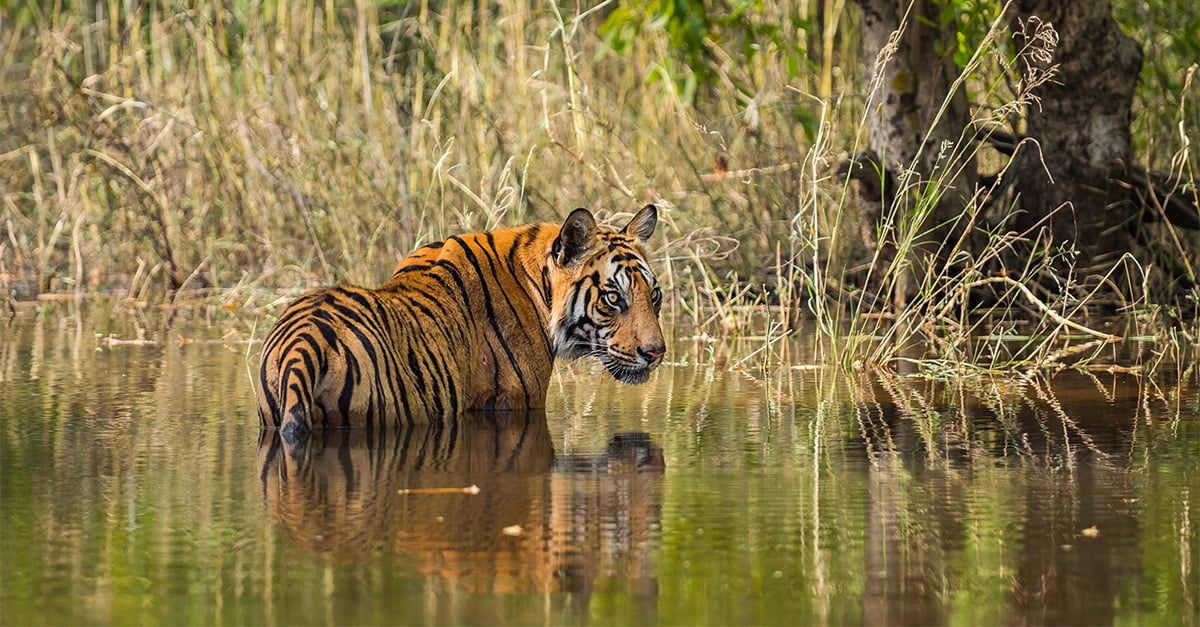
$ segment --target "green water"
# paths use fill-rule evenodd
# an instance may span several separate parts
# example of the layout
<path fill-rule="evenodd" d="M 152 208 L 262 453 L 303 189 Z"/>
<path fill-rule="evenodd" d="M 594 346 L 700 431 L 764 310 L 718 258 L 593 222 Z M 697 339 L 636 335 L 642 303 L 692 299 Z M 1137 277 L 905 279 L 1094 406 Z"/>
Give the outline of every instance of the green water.
<path fill-rule="evenodd" d="M 1200 392 L 1192 377 L 1066 373 L 1025 379 L 983 379 L 946 383 L 907 378 L 853 377 L 812 369 L 730 370 L 726 365 L 758 347 L 752 340 L 731 347 L 692 340 L 681 326 L 667 364 L 643 387 L 622 386 L 583 362 L 559 369 L 544 414 L 475 417 L 457 429 L 332 433 L 292 449 L 257 428 L 250 375 L 258 345 L 176 341 L 251 338 L 270 321 L 145 312 L 132 316 L 109 303 L 22 308 L 0 334 L 0 616 L 2 624 L 967 624 L 1198 624 L 1200 593 Z M 138 338 L 158 343 L 106 344 L 104 337 Z M 479 494 L 443 491 L 475 485 Z"/>

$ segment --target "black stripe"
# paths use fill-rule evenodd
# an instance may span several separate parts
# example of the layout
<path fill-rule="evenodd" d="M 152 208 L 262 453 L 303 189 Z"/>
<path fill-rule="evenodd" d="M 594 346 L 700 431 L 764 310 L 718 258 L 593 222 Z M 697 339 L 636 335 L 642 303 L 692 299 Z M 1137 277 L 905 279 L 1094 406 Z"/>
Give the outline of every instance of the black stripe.
<path fill-rule="evenodd" d="M 421 369 L 413 348 L 409 347 L 407 355 L 407 362 L 409 366 L 409 371 L 415 379 L 415 384 L 416 390 L 425 390 L 425 382 L 421 372 Z M 430 418 L 430 413 L 428 409 L 428 401 L 426 394 L 420 394 L 419 400 L 422 406 L 423 412 L 426 418 Z"/>
<path fill-rule="evenodd" d="M 420 265 L 411 265 L 398 268 L 393 275 L 393 277 L 412 272 L 430 270 L 433 266 L 433 264 L 422 264 Z"/>
<path fill-rule="evenodd" d="M 401 322 L 401 313 L 396 306 L 386 306 L 381 301 L 379 314 L 381 326 L 391 330 L 379 339 L 382 345 L 379 358 L 382 368 L 376 367 L 376 388 L 378 392 L 378 403 L 398 403 L 400 408 L 392 408 L 386 405 L 380 408 L 379 412 L 384 415 L 395 413 L 396 419 L 402 424 L 409 422 L 411 409 L 409 405 L 406 382 L 398 348 L 411 343 L 411 338 L 406 334 Z"/>
<path fill-rule="evenodd" d="M 261 359 L 259 376 L 260 390 L 263 396 L 265 403 L 272 415 L 271 418 L 278 414 L 278 408 L 277 401 L 268 380 L 270 362 L 275 361 L 265 357 Z M 266 416 L 263 415 L 261 403 L 259 409 L 260 426 L 267 426 Z"/>
<path fill-rule="evenodd" d="M 533 338 L 530 334 L 527 324 L 521 324 L 523 317 L 509 296 L 509 291 L 504 289 L 503 283 L 497 271 L 498 263 L 501 258 L 492 233 L 488 232 L 484 234 L 490 254 L 485 255 L 495 284 L 500 287 L 499 294 L 512 313 L 513 319 L 524 334 L 527 341 L 532 342 Z M 531 403 L 532 395 L 526 381 L 525 374 L 520 362 L 516 359 L 508 346 L 510 338 L 500 332 L 497 326 L 496 337 L 508 356 L 511 369 L 515 374 L 520 382 L 527 406 Z M 510 266 L 509 274 L 515 284 L 517 282 Z M 494 319 L 494 314 L 488 317 Z M 495 320 L 493 326 L 499 323 Z"/>
<path fill-rule="evenodd" d="M 549 335 L 547 320 L 541 318 L 538 306 L 529 290 L 524 288 L 525 285 L 534 286 L 537 282 L 525 265 L 518 262 L 517 253 L 523 248 L 527 246 L 531 238 L 525 236 L 531 232 L 534 236 L 539 229 L 535 226 L 522 231 L 508 251 L 507 264 L 509 273 L 516 279 L 520 276 L 524 276 L 524 281 L 515 280 L 520 292 L 528 302 L 530 311 L 537 317 L 540 334 L 548 359 L 553 360 L 553 354 L 552 341 Z M 529 337 L 529 324 L 522 324 L 521 327 L 526 330 L 527 337 Z M 547 268 L 543 267 L 542 279 L 547 280 Z M 549 309 L 549 298 L 542 303 Z M 522 316 L 518 315 L 516 319 L 520 320 Z"/>
<path fill-rule="evenodd" d="M 611 262 L 641 261 L 642 257 L 634 251 L 630 250 L 628 251 L 614 254 L 607 259 Z"/>
<path fill-rule="evenodd" d="M 361 371 L 357 359 L 352 351 L 347 350 L 345 355 L 346 369 L 346 375 L 342 382 L 342 387 L 338 397 L 338 406 L 342 419 L 343 426 L 348 426 L 351 406 L 357 387 L 357 381 L 361 379 Z"/>
<path fill-rule="evenodd" d="M 550 269 L 548 265 L 543 265 L 541 275 L 541 285 L 545 306 L 546 304 L 547 309 L 552 309 L 553 294 L 552 289 L 552 284 L 550 278 Z"/>
<path fill-rule="evenodd" d="M 479 283 L 483 298 L 488 321 L 494 332 L 495 337 L 499 339 L 503 337 L 492 303 L 492 298 L 486 281 L 482 280 L 483 276 L 479 261 L 475 254 L 460 237 L 456 236 L 452 238 L 459 242 L 467 259 L 471 264 L 480 280 Z M 516 358 L 507 344 L 501 339 L 499 343 L 504 350 L 510 365 L 516 364 Z M 515 371 L 527 399 L 529 396 L 528 387 L 521 372 Z"/>
<path fill-rule="evenodd" d="M 444 269 L 448 273 L 458 289 L 462 299 L 463 306 L 467 312 L 473 311 L 470 300 L 470 295 L 460 270 L 457 266 L 444 260 L 438 262 L 437 267 Z"/>

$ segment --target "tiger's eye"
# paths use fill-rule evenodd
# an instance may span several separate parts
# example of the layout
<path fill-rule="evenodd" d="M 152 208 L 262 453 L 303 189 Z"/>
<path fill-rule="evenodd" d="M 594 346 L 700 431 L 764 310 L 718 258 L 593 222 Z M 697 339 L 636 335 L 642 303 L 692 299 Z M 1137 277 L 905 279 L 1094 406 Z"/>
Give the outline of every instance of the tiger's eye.
<path fill-rule="evenodd" d="M 606 305 L 613 308 L 617 308 L 619 306 L 621 299 L 621 293 L 614 291 L 608 291 L 603 294 L 603 299 Z"/>

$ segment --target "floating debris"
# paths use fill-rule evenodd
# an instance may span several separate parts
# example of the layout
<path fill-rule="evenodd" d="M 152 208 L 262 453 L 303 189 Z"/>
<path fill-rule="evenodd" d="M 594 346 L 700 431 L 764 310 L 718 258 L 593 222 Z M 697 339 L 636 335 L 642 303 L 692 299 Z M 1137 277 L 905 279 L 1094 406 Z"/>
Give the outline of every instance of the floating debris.
<path fill-rule="evenodd" d="M 169 340 L 139 338 L 135 339 L 122 339 L 110 336 L 102 336 L 97 339 L 98 345 L 103 346 L 148 345 L 172 345 L 198 344 L 231 345 L 258 344 L 263 342 L 262 338 L 241 339 L 237 338 L 207 339 L 180 338 Z"/>
<path fill-rule="evenodd" d="M 402 489 L 398 490 L 398 494 L 451 494 L 464 493 L 474 495 L 480 494 L 481 490 L 476 484 L 471 486 L 459 488 L 422 488 Z"/>

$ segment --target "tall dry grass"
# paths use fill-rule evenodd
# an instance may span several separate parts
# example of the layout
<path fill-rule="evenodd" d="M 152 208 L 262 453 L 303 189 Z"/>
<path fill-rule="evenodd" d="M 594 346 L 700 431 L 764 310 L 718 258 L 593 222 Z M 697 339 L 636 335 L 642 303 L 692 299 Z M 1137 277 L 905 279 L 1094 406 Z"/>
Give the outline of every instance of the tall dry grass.
<path fill-rule="evenodd" d="M 616 2 L 587 5 L 517 0 L 472 3 L 336 1 L 144 3 L 135 13 L 119 0 L 8 7 L 0 10 L 0 121 L 0 279 L 23 296 L 43 292 L 117 290 L 139 300 L 174 298 L 179 289 L 212 288 L 213 298 L 237 306 L 262 306 L 303 288 L 334 282 L 376 284 L 414 247 L 454 232 L 560 217 L 580 205 L 610 217 L 653 201 L 665 207 L 658 258 L 675 314 L 703 332 L 781 335 L 814 313 L 821 329 L 820 360 L 848 363 L 894 363 L 910 340 L 932 341 L 930 358 L 996 365 L 1054 354 L 1068 328 L 1059 320 L 1080 318 L 1080 289 L 1032 293 L 993 280 L 987 255 L 1000 255 L 1020 235 L 1005 228 L 1003 204 L 979 207 L 988 253 L 915 277 L 917 298 L 896 318 L 880 317 L 870 285 L 886 287 L 903 275 L 906 257 L 930 226 L 922 216 L 936 199 L 937 181 L 920 181 L 890 222 L 906 226 L 891 236 L 901 252 L 894 263 L 878 263 L 859 235 L 866 228 L 846 179 L 834 168 L 864 144 L 867 63 L 858 57 L 856 11 L 842 2 L 767 2 L 710 46 L 706 81 L 689 101 L 671 80 L 688 74 L 663 32 L 644 28 L 619 56 L 606 48 L 599 30 Z M 1021 96 L 1000 32 L 987 32 L 962 77 L 983 118 L 1004 117 Z M 1180 134 L 1143 143 L 1148 166 L 1193 173 L 1197 159 L 1185 142 L 1200 118 L 1194 99 L 1176 87 L 1174 108 L 1145 109 Z M 1028 320 L 1031 349 L 1012 354 L 979 347 L 998 322 Z M 945 176 L 969 158 L 1000 170 L 1004 160 L 965 140 L 946 152 Z M 968 295 L 982 289 L 1001 292 L 999 313 L 980 317 Z M 785 24 L 771 36 L 777 46 L 747 57 L 737 52 L 754 44 L 755 28 Z M 1140 284 L 1126 308 L 1136 322 L 1157 320 Z M 1173 327 L 1178 343 L 1196 342 L 1195 327 Z M 1194 254 L 1200 247 L 1185 233 L 1174 250 Z M 1127 259 L 1149 278 L 1153 264 Z M 1179 74 L 1164 60 L 1154 71 Z"/>
<path fill-rule="evenodd" d="M 668 238 L 693 237 L 702 224 L 736 238 L 744 227 L 722 208 L 696 207 L 686 182 L 709 168 L 699 160 L 712 140 L 682 103 L 643 81 L 642 71 L 662 50 L 647 50 L 634 58 L 596 58 L 598 16 L 520 0 L 476 6 L 432 3 L 293 6 L 281 1 L 232 9 L 222 2 L 199 2 L 189 11 L 172 12 L 157 6 L 129 16 L 115 0 L 72 8 L 9 10 L 5 39 L 6 127 L 0 158 L 4 185 L 6 274 L 20 276 L 29 291 L 91 290 L 127 284 L 131 292 L 196 285 L 298 287 L 334 281 L 377 283 L 401 257 L 421 243 L 450 233 L 560 216 L 577 206 L 622 213 L 653 200 L 678 209 L 667 212 Z M 705 224 L 711 214 L 727 217 L 716 225 Z"/>

